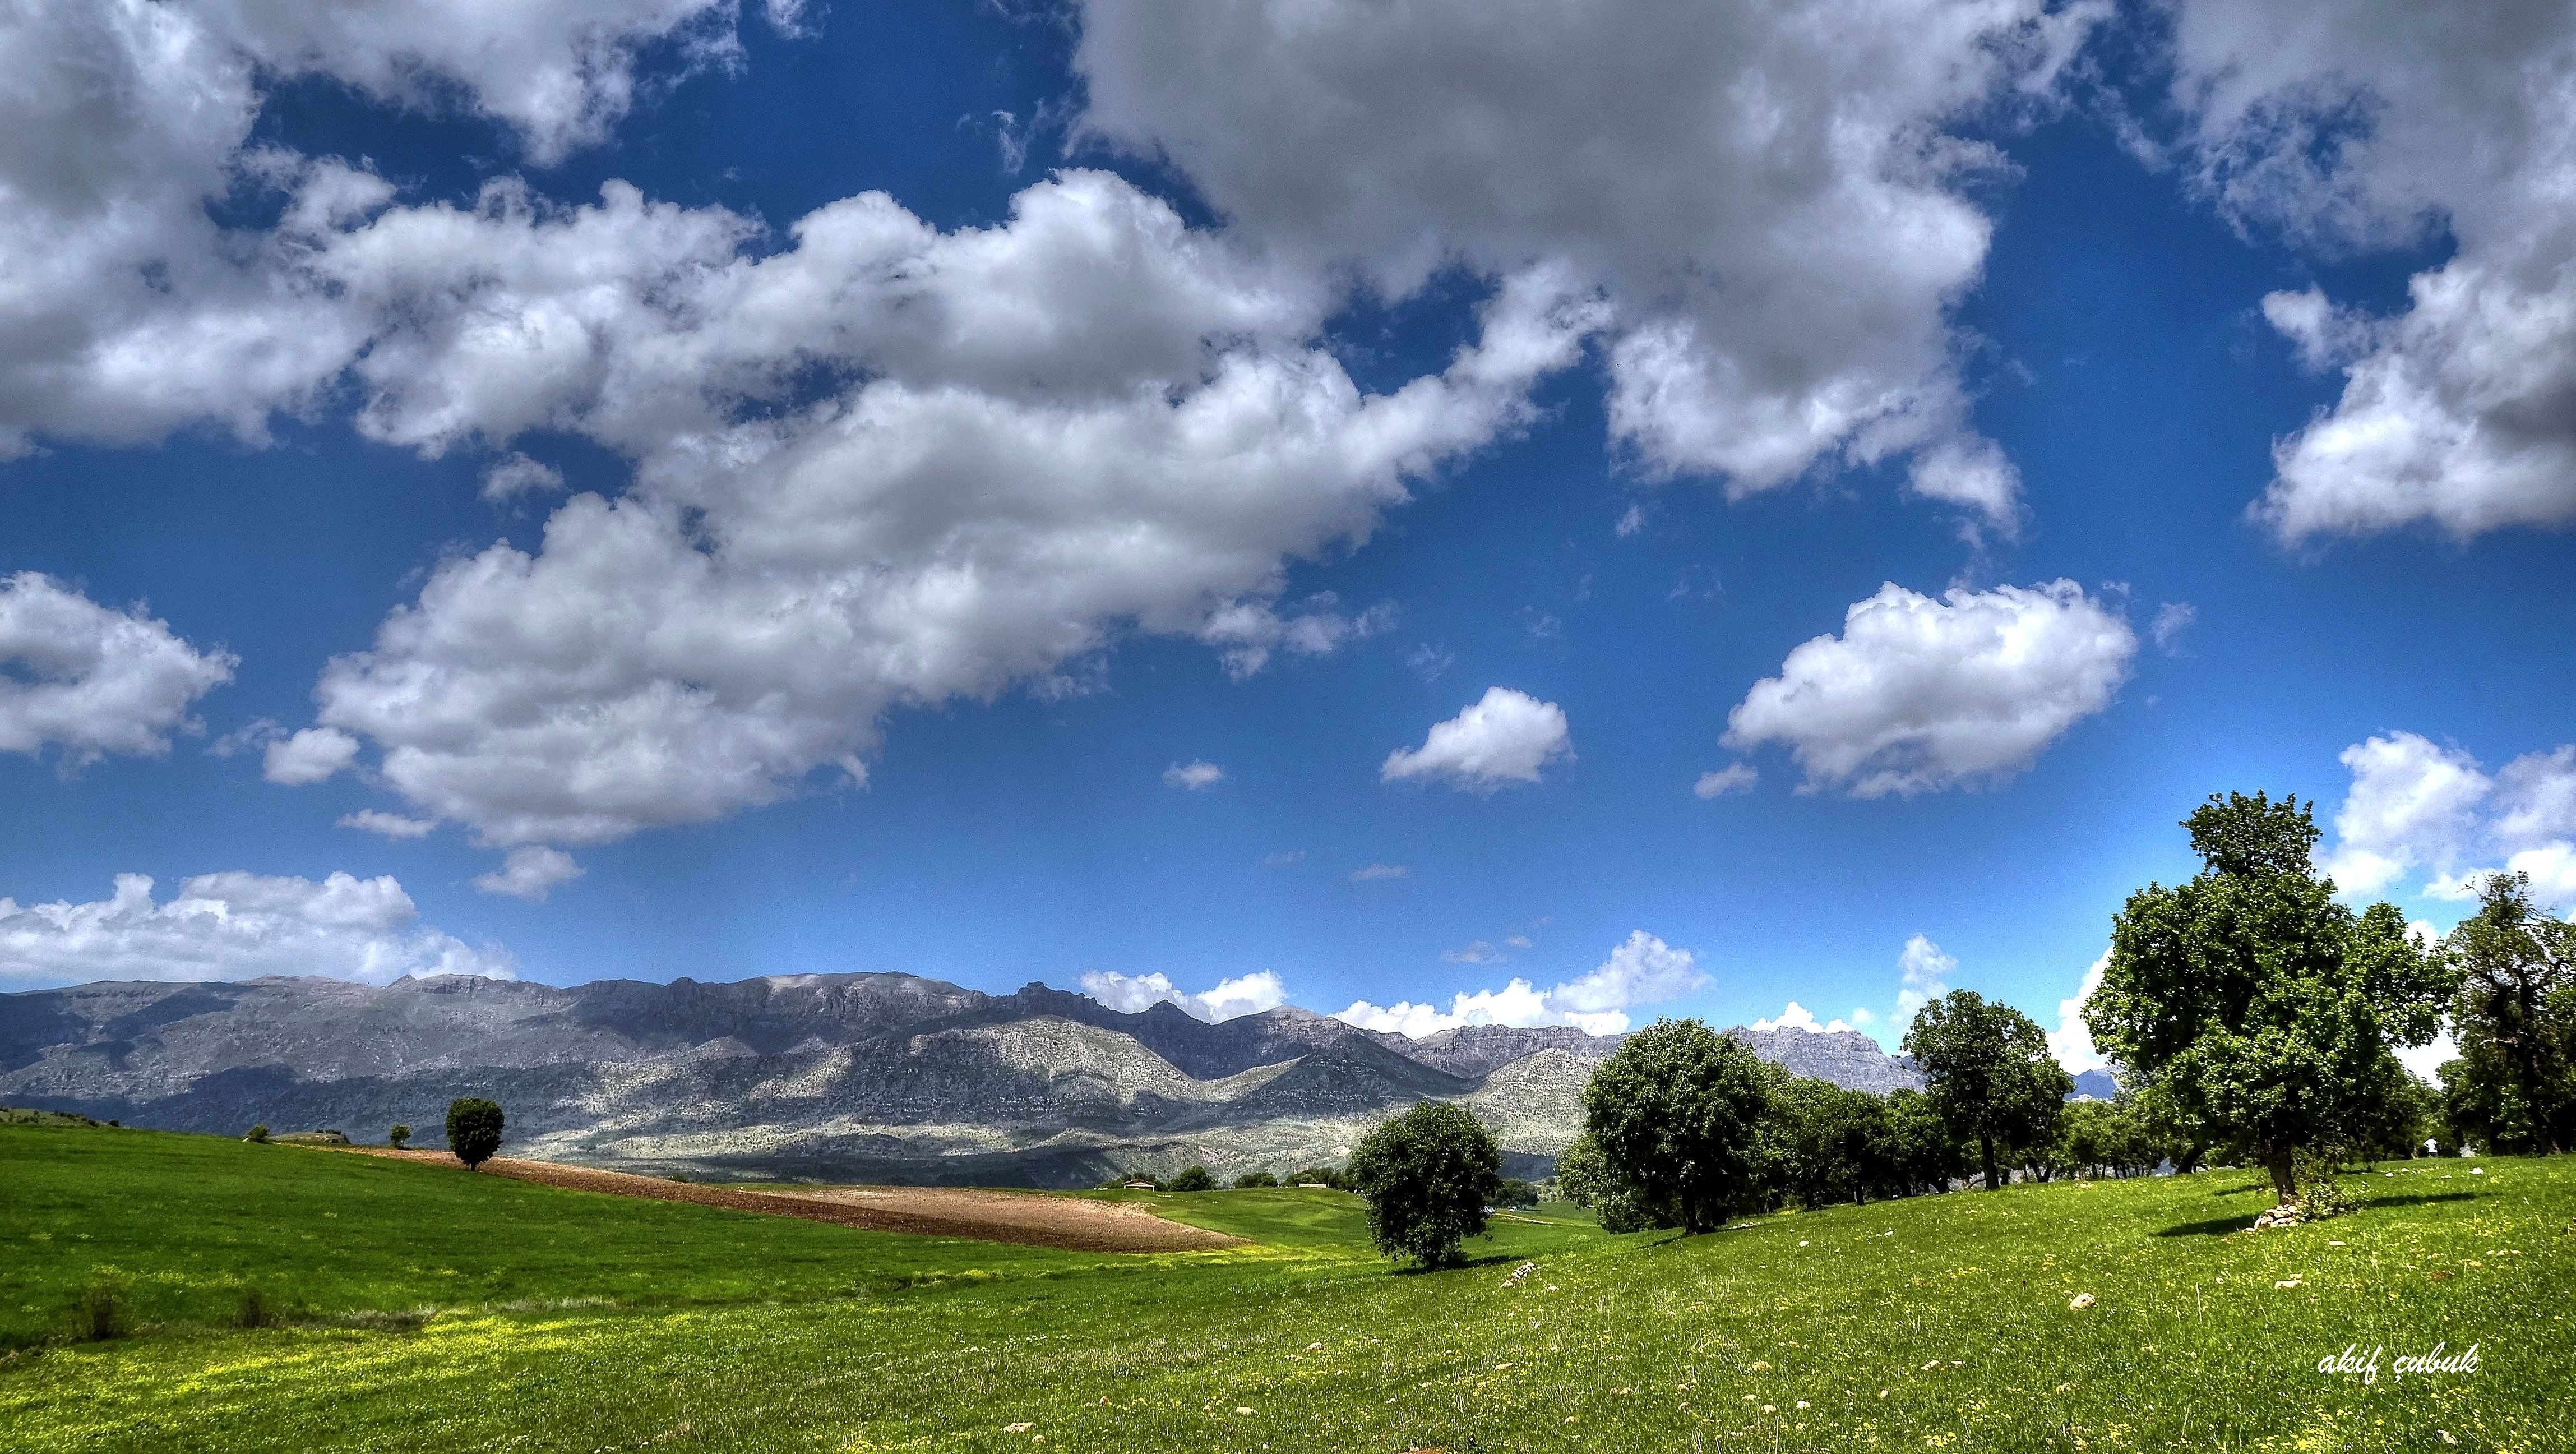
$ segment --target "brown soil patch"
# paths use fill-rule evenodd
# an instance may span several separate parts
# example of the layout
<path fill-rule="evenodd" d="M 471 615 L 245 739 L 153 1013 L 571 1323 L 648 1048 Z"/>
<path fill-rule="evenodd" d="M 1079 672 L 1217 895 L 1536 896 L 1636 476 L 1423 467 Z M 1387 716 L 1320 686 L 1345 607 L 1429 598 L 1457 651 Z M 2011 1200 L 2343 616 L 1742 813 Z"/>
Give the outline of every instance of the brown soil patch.
<path fill-rule="evenodd" d="M 772 1186 L 759 1189 L 669 1181 L 656 1177 L 515 1158 L 495 1158 L 483 1164 L 484 1172 L 555 1187 L 780 1215 L 872 1230 L 1014 1243 L 1080 1251 L 1121 1252 L 1193 1251 L 1239 1245 L 1244 1240 L 1173 1222 L 1138 1204 L 1097 1201 L 1039 1193 L 949 1188 Z M 451 1154 L 436 1151 L 354 1148 L 366 1154 L 453 1167 L 460 1165 Z"/>

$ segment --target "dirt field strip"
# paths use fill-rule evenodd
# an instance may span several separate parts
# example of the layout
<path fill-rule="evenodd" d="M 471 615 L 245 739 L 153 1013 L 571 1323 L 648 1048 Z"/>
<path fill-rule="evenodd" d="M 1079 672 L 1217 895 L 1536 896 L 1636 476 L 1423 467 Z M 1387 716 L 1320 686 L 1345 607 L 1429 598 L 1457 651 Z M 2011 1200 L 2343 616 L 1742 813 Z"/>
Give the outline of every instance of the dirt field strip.
<path fill-rule="evenodd" d="M 1046 1194 L 948 1188 L 872 1187 L 775 1187 L 758 1190 L 674 1181 L 628 1173 L 505 1157 L 484 1162 L 482 1172 L 554 1187 L 771 1214 L 871 1230 L 1014 1243 L 1069 1250 L 1142 1253 L 1205 1250 L 1245 1244 L 1242 1239 L 1171 1222 L 1136 1204 L 1092 1201 Z M 363 1154 L 458 1168 L 454 1156 L 437 1151 L 349 1148 Z"/>

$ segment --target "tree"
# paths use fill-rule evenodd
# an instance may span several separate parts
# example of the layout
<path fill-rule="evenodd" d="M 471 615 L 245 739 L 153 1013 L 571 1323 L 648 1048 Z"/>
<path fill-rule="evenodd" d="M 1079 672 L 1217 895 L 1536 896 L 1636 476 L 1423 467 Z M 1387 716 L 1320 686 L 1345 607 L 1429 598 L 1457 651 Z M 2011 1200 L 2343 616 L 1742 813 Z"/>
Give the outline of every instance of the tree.
<path fill-rule="evenodd" d="M 501 1107 L 486 1098 L 467 1097 L 453 1100 L 446 1116 L 446 1133 L 451 1152 L 470 1169 L 477 1169 L 498 1150 L 503 1137 L 504 1117 Z"/>
<path fill-rule="evenodd" d="M 1196 1192 L 1216 1189 L 1216 1182 L 1205 1166 L 1195 1164 L 1185 1168 L 1170 1180 L 1166 1189 L 1173 1192 Z"/>
<path fill-rule="evenodd" d="M 2549 917 L 2535 909 L 2527 873 L 2491 873 L 2483 884 L 2480 910 L 2454 928 L 2444 946 L 2462 981 L 2451 1011 L 2461 1063 L 2456 1118 L 2476 1127 L 2475 1139 L 2499 1150 L 2556 1153 L 2576 1143 L 2576 925 Z"/>
<path fill-rule="evenodd" d="M 1598 1143 L 1587 1134 L 1579 1135 L 1558 1155 L 1555 1174 L 1560 1195 L 1566 1200 L 1587 1208 L 1592 1207 L 1601 1194 L 1611 1189 L 1613 1184 Z"/>
<path fill-rule="evenodd" d="M 2174 889 L 2155 884 L 2132 895 L 2114 921 L 2112 950 L 2101 985 L 2084 1009 L 2094 1040 L 2109 1058 L 2155 1090 L 2197 1144 L 2240 1143 L 2267 1168 L 2282 1202 L 2295 1198 L 2294 1152 L 2347 1137 L 2391 1088 L 2385 1072 L 2391 1046 L 2425 1044 L 2437 1030 L 2440 1005 L 2452 989 L 2442 955 L 2429 956 L 2409 939 L 2401 914 L 2383 902 L 2358 913 L 2335 901 L 2335 887 L 2310 866 L 2317 833 L 2308 804 L 2232 793 L 2213 797 L 2183 821 L 2205 868 Z"/>
<path fill-rule="evenodd" d="M 1760 1124 L 1770 1107 L 1775 1070 L 1741 1043 L 1718 1034 L 1698 1020 L 1666 1020 L 1634 1034 L 1596 1070 L 1584 1093 L 1586 1131 L 1599 1147 L 1611 1177 L 1657 1225 L 1678 1225 L 1690 1236 L 1721 1226 L 1734 1211 L 1759 1205 L 1764 1191 L 1758 1140 Z"/>
<path fill-rule="evenodd" d="M 1882 1195 L 1899 1196 L 1945 1191 L 1969 1169 L 1968 1155 L 1963 1141 L 1939 1113 L 1929 1097 L 1914 1089 L 1901 1087 L 1890 1092 L 1884 1105 L 1888 1146 Z"/>
<path fill-rule="evenodd" d="M 270 1132 L 268 1127 L 264 1122 L 254 1125 L 246 1135 L 245 1140 L 254 1143 L 264 1143 L 268 1140 Z"/>
<path fill-rule="evenodd" d="M 1785 1076 L 1774 1092 L 1771 1112 L 1766 1121 L 1772 1177 L 1778 1190 L 1811 1210 L 1847 1199 L 1864 1204 L 1871 1185 L 1884 1185 L 1894 1150 L 1884 1103 L 1878 1097 L 1815 1078 Z"/>
<path fill-rule="evenodd" d="M 1291 1186 L 1318 1185 L 1337 1190 L 1349 1190 L 1346 1174 L 1342 1169 L 1330 1167 L 1312 1167 L 1293 1172 L 1283 1179 L 1284 1183 Z"/>
<path fill-rule="evenodd" d="M 395 1149 L 404 1149 L 413 1132 L 409 1125 L 398 1123 L 390 1128 L 388 1135 L 388 1145 Z"/>
<path fill-rule="evenodd" d="M 2002 1186 L 1999 1152 L 2047 1145 L 2073 1082 L 2048 1049 L 2045 1032 L 2028 1016 L 2001 1002 L 1988 1002 L 1972 991 L 1957 990 L 1919 1009 L 1902 1045 L 1923 1071 L 1933 1107 L 1961 1138 L 1975 1143 L 1988 1190 Z"/>
<path fill-rule="evenodd" d="M 1504 1207 L 1534 1207 L 1540 1200 L 1538 1187 L 1524 1179 L 1508 1178 L 1501 1182 L 1493 1204 Z"/>
<path fill-rule="evenodd" d="M 1243 1174 L 1235 1178 L 1233 1184 L 1236 1189 L 1274 1188 L 1279 1185 L 1278 1179 L 1273 1173 L 1263 1170 Z"/>
<path fill-rule="evenodd" d="M 1369 1220 L 1375 1244 L 1389 1257 L 1408 1256 L 1427 1268 L 1456 1262 L 1463 1239 L 1486 1234 L 1486 1208 L 1500 1191 L 1501 1150 L 1490 1133 L 1465 1109 L 1449 1102 L 1425 1101 L 1370 1131 L 1354 1150 L 1347 1171 L 1352 1189 L 1369 1201 Z"/>

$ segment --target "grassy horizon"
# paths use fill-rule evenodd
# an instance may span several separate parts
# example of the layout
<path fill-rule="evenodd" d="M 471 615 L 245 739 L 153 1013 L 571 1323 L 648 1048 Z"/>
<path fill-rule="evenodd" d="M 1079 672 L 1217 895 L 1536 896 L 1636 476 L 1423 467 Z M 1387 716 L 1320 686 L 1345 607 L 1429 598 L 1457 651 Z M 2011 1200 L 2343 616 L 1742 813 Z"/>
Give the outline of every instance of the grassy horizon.
<path fill-rule="evenodd" d="M 2362 1210 L 2309 1228 L 2240 1232 L 2269 1195 L 2253 1173 L 2021 1187 L 1758 1218 L 1742 1231 L 1614 1237 L 1550 1213 L 1511 1222 L 1460 1271 L 1400 1275 L 1368 1253 L 1357 1202 L 1330 1192 L 1221 1192 L 1138 1196 L 1179 1219 L 1255 1238 L 1251 1249 L 1140 1258 L 946 1242 L 587 1195 L 353 1157 L 140 1133 L 0 1130 L 0 1176 L 50 1158 L 24 1138 L 87 1137 L 110 1150 L 55 1176 L 51 1213 L 117 1219 L 88 1195 L 163 1208 L 131 1220 L 121 1258 L 185 1267 L 230 1236 L 250 1259 L 312 1270 L 311 1320 L 252 1331 L 181 1319 L 137 1337 L 25 1349 L 0 1360 L 0 1448 L 226 1447 L 932 1449 L 2131 1449 L 2558 1449 L 2572 1446 L 2558 1407 L 2576 1394 L 2569 1251 L 2576 1220 L 2576 1158 L 2395 1163 L 2353 1180 Z M 338 1283 L 328 1261 L 428 1237 L 448 1219 L 479 1227 L 485 1268 L 569 1302 L 646 1277 L 669 1286 L 607 1305 L 512 1308 L 508 1299 L 438 1299 L 410 1262 Z M 325 1311 L 330 1286 L 390 1304 L 412 1296 L 450 1311 L 383 1327 Z M 357 1196 L 383 1224 L 368 1237 L 308 1254 L 304 1229 Z M 36 1283 L 23 1256 L 37 1215 L 14 1193 L 0 1204 L 8 1296 Z M 2442 1344 L 2481 1350 L 2477 1373 L 2395 1378 L 2392 1360 Z M 2384 1348 L 2379 1379 L 2318 1373 L 2316 1362 L 2351 1345 Z M 339 1165 L 385 1167 L 356 1184 Z M 67 1263 L 43 1287 L 76 1285 Z"/>

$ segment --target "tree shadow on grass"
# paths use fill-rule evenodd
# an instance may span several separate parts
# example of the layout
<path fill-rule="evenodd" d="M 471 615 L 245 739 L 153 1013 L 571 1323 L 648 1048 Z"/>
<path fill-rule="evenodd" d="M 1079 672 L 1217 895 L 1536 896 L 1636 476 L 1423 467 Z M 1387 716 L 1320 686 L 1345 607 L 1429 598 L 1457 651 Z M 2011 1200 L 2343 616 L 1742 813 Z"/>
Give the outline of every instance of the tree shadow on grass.
<path fill-rule="evenodd" d="M 2210 1219 L 2177 1225 L 2154 1233 L 2158 1238 L 2202 1235 L 2222 1235 L 2250 1228 L 2250 1220 L 2242 1215 Z M 2476 1199 L 2478 1193 L 2461 1191 L 2457 1192 L 2370 1198 L 2362 1203 L 2362 1209 L 2408 1206 Z"/>
<path fill-rule="evenodd" d="M 2477 1199 L 2480 1193 L 2457 1191 L 2449 1193 L 2437 1193 L 2383 1197 L 2370 1197 L 2362 1204 L 2367 1208 L 2407 1206 Z"/>

